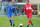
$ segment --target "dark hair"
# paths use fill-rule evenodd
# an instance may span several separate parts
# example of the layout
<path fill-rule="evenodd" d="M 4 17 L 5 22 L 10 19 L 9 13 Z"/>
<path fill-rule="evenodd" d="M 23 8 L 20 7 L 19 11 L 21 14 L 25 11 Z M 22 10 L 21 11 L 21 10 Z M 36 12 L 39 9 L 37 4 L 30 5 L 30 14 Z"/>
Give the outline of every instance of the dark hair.
<path fill-rule="evenodd" d="M 28 0 L 28 2 L 29 2 L 29 1 Z"/>

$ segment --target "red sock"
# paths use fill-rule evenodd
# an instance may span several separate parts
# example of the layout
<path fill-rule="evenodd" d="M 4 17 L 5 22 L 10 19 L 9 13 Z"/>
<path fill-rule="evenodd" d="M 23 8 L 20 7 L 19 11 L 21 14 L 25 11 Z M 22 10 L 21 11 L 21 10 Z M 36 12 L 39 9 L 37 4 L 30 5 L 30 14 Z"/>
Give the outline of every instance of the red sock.
<path fill-rule="evenodd" d="M 28 25 L 29 27 L 30 23 L 32 24 L 31 20 L 29 20 Z"/>
<path fill-rule="evenodd" d="M 28 22 L 28 26 L 29 26 L 31 22 L 30 23 L 30 19 Z"/>
<path fill-rule="evenodd" d="M 32 21 L 30 19 L 30 21 L 32 25 Z"/>

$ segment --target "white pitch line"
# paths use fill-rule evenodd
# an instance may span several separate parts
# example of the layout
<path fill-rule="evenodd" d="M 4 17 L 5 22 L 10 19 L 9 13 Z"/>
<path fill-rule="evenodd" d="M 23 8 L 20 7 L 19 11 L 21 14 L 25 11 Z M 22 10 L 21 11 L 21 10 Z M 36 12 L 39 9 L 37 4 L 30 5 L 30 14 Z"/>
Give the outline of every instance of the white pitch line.
<path fill-rule="evenodd" d="M 40 19 L 36 19 L 34 16 L 32 19 L 39 20 L 40 20 Z"/>

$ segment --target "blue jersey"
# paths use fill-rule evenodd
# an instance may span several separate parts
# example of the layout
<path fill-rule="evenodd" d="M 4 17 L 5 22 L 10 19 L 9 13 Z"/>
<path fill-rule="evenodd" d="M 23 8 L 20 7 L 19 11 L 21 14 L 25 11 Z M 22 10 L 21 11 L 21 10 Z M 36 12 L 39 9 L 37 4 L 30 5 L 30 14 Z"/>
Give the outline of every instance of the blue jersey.
<path fill-rule="evenodd" d="M 6 8 L 7 12 L 8 10 L 7 15 L 9 19 L 10 17 L 14 16 L 13 9 L 16 13 L 17 15 L 17 11 L 15 7 L 16 6 L 8 5 Z"/>
<path fill-rule="evenodd" d="M 16 6 L 12 6 L 11 4 L 7 6 L 6 9 L 7 10 L 9 11 L 6 13 L 12 13 L 13 11 L 13 9 L 16 13 L 17 15 L 17 11 L 15 7 Z"/>

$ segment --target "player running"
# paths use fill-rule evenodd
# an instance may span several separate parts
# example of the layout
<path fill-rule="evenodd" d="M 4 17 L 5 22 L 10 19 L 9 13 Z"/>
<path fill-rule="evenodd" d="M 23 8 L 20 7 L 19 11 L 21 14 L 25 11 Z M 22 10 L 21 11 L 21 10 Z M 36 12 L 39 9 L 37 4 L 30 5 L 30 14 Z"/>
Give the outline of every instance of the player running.
<path fill-rule="evenodd" d="M 26 4 L 24 8 L 25 9 L 24 12 L 25 14 L 25 10 L 27 15 L 27 16 L 29 20 L 28 22 L 28 26 L 26 27 L 29 27 L 30 22 L 32 26 L 33 27 L 33 24 L 31 20 L 32 16 L 32 9 L 34 9 L 34 15 L 35 13 L 35 9 L 32 4 L 29 4 L 29 1 L 26 1 Z"/>
<path fill-rule="evenodd" d="M 11 3 L 11 4 L 6 7 L 7 15 L 11 24 L 11 27 L 13 22 L 13 27 L 14 27 L 14 14 L 13 10 L 15 10 L 15 11 L 18 16 L 17 11 L 14 5 L 14 2 Z M 12 17 L 12 22 L 11 20 Z"/>

